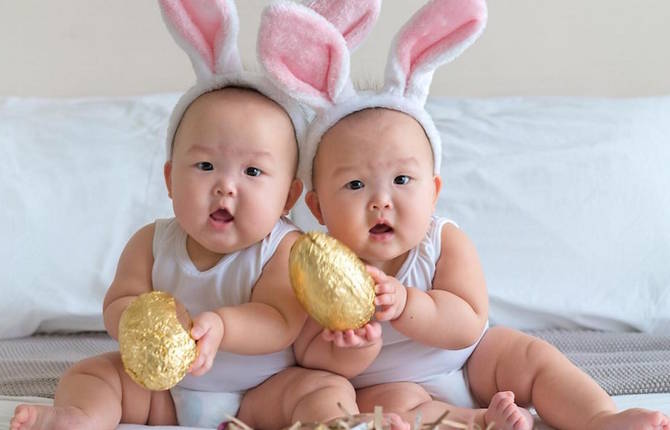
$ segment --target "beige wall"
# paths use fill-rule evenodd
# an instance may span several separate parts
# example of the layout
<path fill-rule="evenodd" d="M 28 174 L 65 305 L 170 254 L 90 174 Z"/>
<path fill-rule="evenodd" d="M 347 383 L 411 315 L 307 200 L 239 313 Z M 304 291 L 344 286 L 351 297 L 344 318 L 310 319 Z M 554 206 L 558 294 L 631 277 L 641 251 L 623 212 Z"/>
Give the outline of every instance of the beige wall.
<path fill-rule="evenodd" d="M 433 94 L 461 96 L 538 95 L 638 96 L 670 93 L 670 0 L 489 0 L 489 25 L 481 39 L 459 59 L 437 72 L 432 87 Z M 69 96 L 98 95 L 125 95 L 185 89 L 193 80 L 190 62 L 174 43 L 163 26 L 156 2 L 151 0 L 0 0 L 0 95 Z M 423 1 L 385 0 L 379 23 L 368 40 L 353 57 L 353 77 L 368 80 L 381 78 L 391 37 L 404 21 Z M 241 21 L 240 43 L 244 61 L 249 64 L 255 63 L 253 50 L 260 10 L 269 0 L 237 0 Z"/>

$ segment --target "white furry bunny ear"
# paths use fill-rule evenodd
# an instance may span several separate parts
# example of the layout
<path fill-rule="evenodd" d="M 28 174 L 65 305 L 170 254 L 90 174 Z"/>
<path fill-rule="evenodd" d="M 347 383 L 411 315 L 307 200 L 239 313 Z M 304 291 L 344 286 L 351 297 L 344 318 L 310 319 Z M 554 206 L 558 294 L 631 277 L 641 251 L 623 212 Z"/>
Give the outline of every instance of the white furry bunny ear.
<path fill-rule="evenodd" d="M 350 52 L 354 52 L 355 50 L 367 36 L 372 29 L 379 15 L 381 7 L 381 0 L 310 0 L 304 4 L 323 16 L 338 29 L 346 41 Z"/>
<path fill-rule="evenodd" d="M 159 0 L 162 15 L 167 27 L 175 40 L 189 56 L 192 62 L 198 81 L 211 80 L 214 76 L 230 73 L 240 73 L 242 69 L 237 44 L 237 38 L 239 27 L 237 11 L 233 0 Z"/>
<path fill-rule="evenodd" d="M 258 51 L 259 61 L 269 76 L 279 88 L 297 100 L 317 110 L 326 109 L 353 92 L 353 87 L 349 78 L 350 68 L 350 56 L 345 40 L 340 32 L 325 18 L 311 9 L 299 4 L 286 1 L 280 1 L 272 4 L 265 9 L 262 16 L 258 39 Z"/>
<path fill-rule="evenodd" d="M 469 46 L 474 42 L 484 29 L 487 17 L 485 0 L 432 0 L 417 12 L 396 36 L 392 45 L 386 70 L 386 89 L 390 92 L 415 100 L 422 105 L 425 103 L 434 72 L 436 68 L 455 59 Z"/>

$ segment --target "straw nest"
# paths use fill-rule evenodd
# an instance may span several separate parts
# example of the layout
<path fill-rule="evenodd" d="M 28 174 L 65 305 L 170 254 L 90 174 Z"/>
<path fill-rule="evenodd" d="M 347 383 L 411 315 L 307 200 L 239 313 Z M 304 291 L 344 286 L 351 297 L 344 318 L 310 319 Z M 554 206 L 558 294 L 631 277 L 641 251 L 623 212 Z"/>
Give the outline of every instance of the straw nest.
<path fill-rule="evenodd" d="M 384 414 L 381 407 L 375 407 L 374 413 L 352 415 L 348 413 L 338 404 L 343 411 L 343 416 L 323 423 L 305 423 L 297 422 L 284 430 L 390 430 L 391 426 L 388 417 L 388 415 Z M 453 430 L 457 429 L 468 430 L 492 430 L 494 426 L 493 422 L 484 428 L 474 423 L 466 423 L 448 419 L 449 411 L 447 411 L 439 418 L 433 422 L 423 422 L 419 412 L 411 426 L 412 430 Z M 219 430 L 254 430 L 243 422 L 233 417 L 227 417 L 231 420 L 219 426 Z"/>

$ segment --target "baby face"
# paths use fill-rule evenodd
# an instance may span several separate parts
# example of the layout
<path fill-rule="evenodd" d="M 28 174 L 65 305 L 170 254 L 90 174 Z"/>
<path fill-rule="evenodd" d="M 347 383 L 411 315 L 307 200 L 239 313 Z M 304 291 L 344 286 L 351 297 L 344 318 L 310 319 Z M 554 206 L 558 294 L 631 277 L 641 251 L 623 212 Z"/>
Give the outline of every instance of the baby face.
<path fill-rule="evenodd" d="M 313 176 L 314 190 L 307 195 L 307 204 L 320 222 L 326 225 L 331 235 L 342 241 L 368 263 L 382 268 L 389 274 L 397 272 L 409 250 L 418 244 L 426 234 L 441 185 L 440 178 L 434 175 L 432 152 L 427 137 L 418 122 L 404 113 L 387 109 L 368 109 L 343 118 L 324 135 L 314 161 Z"/>
<path fill-rule="evenodd" d="M 287 114 L 277 104 L 256 92 L 234 88 L 228 88 L 202 95 L 191 104 L 181 121 L 174 140 L 172 158 L 165 166 L 166 183 L 178 222 L 189 236 L 188 249 L 194 261 L 198 254 L 226 254 L 246 247 L 264 238 L 271 230 L 282 214 L 290 208 L 300 194 L 302 184 L 294 178 L 297 155 L 297 148 L 292 124 Z"/>

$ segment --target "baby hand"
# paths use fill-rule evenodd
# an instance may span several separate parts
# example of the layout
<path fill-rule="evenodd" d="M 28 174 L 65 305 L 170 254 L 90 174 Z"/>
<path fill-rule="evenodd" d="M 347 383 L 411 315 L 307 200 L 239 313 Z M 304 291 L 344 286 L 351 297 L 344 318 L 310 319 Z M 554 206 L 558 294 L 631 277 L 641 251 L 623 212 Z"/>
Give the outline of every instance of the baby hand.
<path fill-rule="evenodd" d="M 191 335 L 196 341 L 198 354 L 195 360 L 189 368 L 189 372 L 196 376 L 202 375 L 209 371 L 212 366 L 213 362 L 222 340 L 224 331 L 223 321 L 217 313 L 208 311 L 200 314 L 193 319 L 193 326 L 191 330 Z"/>
<path fill-rule="evenodd" d="M 366 265 L 366 268 L 372 277 L 375 283 L 375 289 L 376 297 L 374 302 L 376 306 L 380 306 L 380 310 L 375 313 L 376 319 L 380 321 L 392 321 L 399 317 L 405 309 L 407 298 L 407 292 L 406 287 L 399 282 L 395 277 L 389 276 L 379 269 L 372 266 Z"/>
<path fill-rule="evenodd" d="M 377 322 L 370 322 L 360 328 L 341 331 L 332 331 L 328 329 L 324 329 L 322 333 L 323 339 L 329 342 L 333 342 L 336 346 L 341 348 L 360 347 L 368 346 L 375 343 L 381 339 L 382 330 L 381 329 L 381 325 Z"/>

